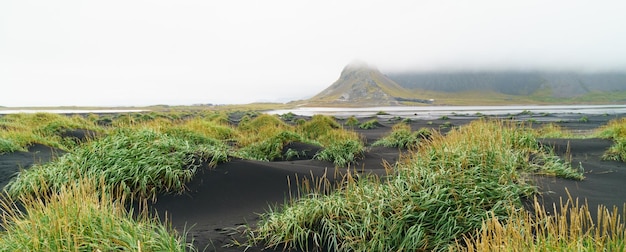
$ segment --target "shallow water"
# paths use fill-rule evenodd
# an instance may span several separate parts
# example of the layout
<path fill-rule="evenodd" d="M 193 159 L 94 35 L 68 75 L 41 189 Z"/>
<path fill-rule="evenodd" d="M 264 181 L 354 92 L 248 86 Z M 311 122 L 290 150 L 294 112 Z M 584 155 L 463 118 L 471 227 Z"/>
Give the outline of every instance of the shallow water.
<path fill-rule="evenodd" d="M 548 105 L 544 106 L 532 105 L 527 106 L 415 106 L 417 107 L 407 106 L 371 107 L 353 108 L 319 107 L 302 107 L 294 109 L 289 109 L 266 111 L 270 114 L 283 114 L 291 112 L 297 115 L 306 116 L 310 116 L 318 114 L 329 115 L 341 118 L 352 116 L 359 117 L 366 117 L 373 116 L 380 112 L 384 112 L 391 116 L 398 116 L 407 118 L 424 119 L 431 119 L 440 117 L 444 115 L 452 115 L 456 114 L 461 115 L 491 115 L 495 116 L 520 114 L 525 111 L 529 111 L 535 114 L 545 113 L 550 114 L 600 114 L 614 115 L 626 113 L 626 105 Z"/>

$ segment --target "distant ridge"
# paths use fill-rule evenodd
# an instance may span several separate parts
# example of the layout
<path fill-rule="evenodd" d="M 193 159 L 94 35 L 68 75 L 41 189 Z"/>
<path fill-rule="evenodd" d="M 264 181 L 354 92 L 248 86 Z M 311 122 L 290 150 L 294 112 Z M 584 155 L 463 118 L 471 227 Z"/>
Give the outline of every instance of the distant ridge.
<path fill-rule="evenodd" d="M 345 66 L 337 81 L 310 99 L 296 102 L 301 106 L 351 106 L 356 107 L 373 106 L 420 105 L 426 104 L 441 105 L 470 105 L 577 104 L 626 104 L 626 72 L 585 73 L 575 72 L 521 71 L 488 71 L 444 72 L 408 72 L 383 74 L 375 67 L 363 62 L 354 62 Z"/>
<path fill-rule="evenodd" d="M 391 73 L 387 76 L 406 89 L 413 90 L 417 89 L 444 92 L 487 91 L 491 91 L 507 95 L 515 95 L 528 96 L 541 93 L 556 98 L 574 98 L 591 93 L 614 92 L 621 92 L 626 91 L 626 73 L 613 72 L 595 73 L 560 72 L 544 72 L 538 71 L 526 72 L 504 71 L 483 71 L 479 72 L 419 72 Z"/>

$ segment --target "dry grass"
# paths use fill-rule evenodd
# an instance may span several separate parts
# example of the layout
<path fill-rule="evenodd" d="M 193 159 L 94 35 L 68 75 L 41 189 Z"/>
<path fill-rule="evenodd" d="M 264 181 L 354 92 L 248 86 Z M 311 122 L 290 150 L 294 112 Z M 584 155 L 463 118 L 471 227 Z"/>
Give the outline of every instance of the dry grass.
<path fill-rule="evenodd" d="M 617 206 L 610 209 L 605 206 L 599 205 L 597 211 L 597 216 L 591 216 L 588 205 L 579 203 L 578 199 L 574 200 L 570 197 L 565 202 L 561 201 L 560 206 L 554 206 L 550 209 L 553 214 L 549 214 L 545 207 L 534 201 L 534 213 L 518 209 L 511 209 L 509 216 L 505 221 L 493 216 L 484 220 L 481 228 L 477 230 L 475 234 L 464 237 L 452 251 L 585 251 L 623 251 L 625 247 L 626 228 L 623 217 L 626 216 L 626 210 L 619 212 Z M 626 205 L 622 208 L 626 209 Z"/>

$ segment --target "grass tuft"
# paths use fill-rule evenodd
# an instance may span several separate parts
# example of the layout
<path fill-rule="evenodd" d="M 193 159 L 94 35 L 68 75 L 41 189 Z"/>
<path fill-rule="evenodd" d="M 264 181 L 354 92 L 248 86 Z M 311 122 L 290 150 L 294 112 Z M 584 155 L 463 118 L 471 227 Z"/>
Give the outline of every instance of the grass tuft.
<path fill-rule="evenodd" d="M 608 160 L 612 160 L 626 162 L 626 118 L 621 118 L 612 120 L 606 125 L 600 128 L 597 132 L 598 137 L 608 139 L 612 139 L 614 142 L 612 146 L 603 154 L 603 159 Z"/>
<path fill-rule="evenodd" d="M 404 123 L 400 123 L 393 126 L 391 132 L 387 135 L 376 141 L 371 146 L 381 146 L 397 148 L 404 149 L 411 149 L 417 147 L 421 140 L 429 138 L 432 134 L 431 130 L 424 128 L 419 130 L 415 132 L 412 132 L 410 125 Z"/>
<path fill-rule="evenodd" d="M 18 210 L 11 197 L 1 198 L 0 205 L 3 212 L 1 224 L 3 231 L 0 232 L 0 251 L 191 251 L 195 250 L 192 245 L 185 242 L 185 234 L 178 235 L 176 231 L 161 223 L 158 219 L 150 218 L 144 213 L 138 213 L 139 217 L 134 217 L 132 212 L 127 211 L 124 206 L 124 195 L 114 197 L 106 191 L 103 179 L 99 184 L 90 179 L 83 179 L 59 187 L 57 192 L 45 195 L 33 195 L 23 194 L 17 198 L 22 205 L 22 210 Z"/>
<path fill-rule="evenodd" d="M 622 216 L 626 216 L 626 212 L 619 213 L 615 205 L 612 210 L 603 205 L 598 206 L 598 215 L 594 217 L 590 214 L 588 204 L 581 205 L 577 200 L 573 201 L 570 197 L 566 202 L 561 201 L 559 209 L 555 205 L 552 210 L 553 214 L 548 214 L 545 208 L 538 203 L 536 197 L 534 203 L 534 213 L 512 209 L 509 214 L 509 218 L 504 220 L 491 216 L 483 221 L 481 228 L 476 230 L 474 234 L 466 236 L 456 244 L 454 251 L 622 251 L 626 245 L 626 226 Z"/>
<path fill-rule="evenodd" d="M 240 158 L 264 161 L 271 161 L 284 159 L 285 160 L 289 159 L 293 153 L 284 153 L 283 149 L 288 144 L 294 142 L 303 142 L 304 138 L 297 133 L 290 131 L 283 131 L 269 138 L 259 142 L 252 143 L 240 149 L 236 153 Z"/>
<path fill-rule="evenodd" d="M 351 139 L 339 139 L 325 146 L 325 148 L 318 152 L 315 156 L 316 159 L 333 162 L 335 166 L 340 167 L 344 167 L 350 165 L 363 156 L 365 148 L 362 142 L 357 139 Z"/>
<path fill-rule="evenodd" d="M 63 156 L 52 162 L 35 166 L 27 170 L 21 171 L 15 179 L 9 182 L 6 188 L 11 195 L 15 197 L 24 194 L 30 194 L 41 195 L 60 190 L 64 186 L 80 178 L 90 178 L 97 181 L 101 178 L 106 182 L 106 186 L 112 190 L 120 190 L 139 197 L 155 197 L 157 192 L 182 192 L 185 188 L 184 184 L 191 179 L 200 165 L 206 160 L 212 166 L 227 159 L 227 150 L 220 146 L 198 145 L 191 145 L 188 141 L 157 132 L 151 129 L 136 130 L 126 129 L 120 129 L 103 138 L 90 142 L 85 146 Z M 47 186 L 42 186 L 41 180 L 46 181 Z"/>
<path fill-rule="evenodd" d="M 360 124 L 359 123 L 359 128 L 364 129 L 373 129 L 377 128 L 381 125 L 378 121 L 377 119 L 372 119 L 367 121 L 366 121 Z"/>
<path fill-rule="evenodd" d="M 359 123 L 360 123 L 356 117 L 355 116 L 351 116 L 346 119 L 345 125 L 352 128 L 357 127 L 358 127 Z"/>

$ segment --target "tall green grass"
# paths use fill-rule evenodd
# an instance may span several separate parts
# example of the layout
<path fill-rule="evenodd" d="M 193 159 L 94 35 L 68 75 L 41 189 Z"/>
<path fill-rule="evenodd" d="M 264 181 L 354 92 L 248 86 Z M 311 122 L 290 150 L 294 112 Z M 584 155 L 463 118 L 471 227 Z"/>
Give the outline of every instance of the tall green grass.
<path fill-rule="evenodd" d="M 245 146 L 252 143 L 261 141 L 272 137 L 278 134 L 283 131 L 288 130 L 293 130 L 292 126 L 289 125 L 282 121 L 278 116 L 266 114 L 262 114 L 248 121 L 241 121 L 237 127 L 237 131 L 241 134 L 237 140 L 239 146 Z"/>
<path fill-rule="evenodd" d="M 282 209 L 275 209 L 263 215 L 256 228 L 249 230 L 250 242 L 271 247 L 306 250 L 361 251 L 446 250 L 455 244 L 455 239 L 480 227 L 484 219 L 494 216 L 499 219 L 507 218 L 510 206 L 521 208 L 520 196 L 530 196 L 536 189 L 525 181 L 525 173 L 542 173 L 544 164 L 553 169 L 578 173 L 568 165 L 541 149 L 530 130 L 499 122 L 489 122 L 480 120 L 452 131 L 446 136 L 435 133 L 430 141 L 422 143 L 414 154 L 409 159 L 402 163 L 382 182 L 375 178 L 348 179 L 335 192 L 328 194 L 312 194 L 289 203 Z"/>
<path fill-rule="evenodd" d="M 360 122 L 358 120 L 355 116 L 351 116 L 347 118 L 344 124 L 349 127 L 352 128 L 358 127 L 358 126 Z"/>
<path fill-rule="evenodd" d="M 603 156 L 603 159 L 608 160 L 612 160 L 626 162 L 626 118 L 621 118 L 609 121 L 609 123 L 599 129 L 597 135 L 602 138 L 609 139 L 613 140 L 613 145 L 607 150 Z"/>
<path fill-rule="evenodd" d="M 238 148 L 233 155 L 246 159 L 266 161 L 271 161 L 285 159 L 283 148 L 288 144 L 292 142 L 307 142 L 308 140 L 296 131 L 295 127 L 285 123 L 277 116 L 264 114 L 249 120 L 242 120 L 237 128 L 237 138 L 236 142 Z"/>
<path fill-rule="evenodd" d="M 377 128 L 381 125 L 380 124 L 377 119 L 371 119 L 369 120 L 364 122 L 360 124 L 359 123 L 359 128 L 364 129 L 372 129 Z"/>
<path fill-rule="evenodd" d="M 286 145 L 292 142 L 306 142 L 306 140 L 300 135 L 295 132 L 291 131 L 282 131 L 275 135 L 261 141 L 252 143 L 244 147 L 237 150 L 236 155 L 242 158 L 247 159 L 266 161 L 273 161 L 277 160 L 288 159 L 283 150 Z"/>
<path fill-rule="evenodd" d="M 331 134 L 333 131 L 342 129 L 342 126 L 333 118 L 329 116 L 321 115 L 314 115 L 312 118 L 301 125 L 298 125 L 297 130 L 304 136 L 310 139 L 317 140 L 322 140 L 322 142 L 326 142 L 324 138 L 327 138 L 327 135 Z"/>
<path fill-rule="evenodd" d="M 352 131 L 344 130 L 341 125 L 333 118 L 329 116 L 317 115 L 309 121 L 298 127 L 298 131 L 309 138 L 312 142 L 319 142 L 324 148 L 315 155 L 316 159 L 333 162 L 337 167 L 344 167 L 354 163 L 363 156 L 365 150 L 365 146 L 359 135 Z"/>
<path fill-rule="evenodd" d="M 310 120 L 297 124 L 293 126 L 285 123 L 276 116 L 268 115 L 261 115 L 256 118 L 241 122 L 237 129 L 238 133 L 238 139 L 237 140 L 238 150 L 233 154 L 242 158 L 267 161 L 280 160 L 287 160 L 292 153 L 283 151 L 284 147 L 288 144 L 294 142 L 301 142 L 320 146 L 324 148 L 315 154 L 315 158 L 332 162 L 337 166 L 346 166 L 357 161 L 361 157 L 365 150 L 364 145 L 359 135 L 354 132 L 344 130 L 341 125 L 332 117 L 321 115 L 315 115 Z"/>
<path fill-rule="evenodd" d="M 610 139 L 617 139 L 621 138 L 626 137 L 626 118 L 618 118 L 620 119 L 615 119 L 611 120 L 605 125 L 599 128 L 598 131 L 597 136 L 601 138 Z"/>
<path fill-rule="evenodd" d="M 417 147 L 421 140 L 428 139 L 432 135 L 431 130 L 425 128 L 417 131 L 413 132 L 409 124 L 403 123 L 398 123 L 392 127 L 391 132 L 384 136 L 380 139 L 371 144 L 374 146 L 381 146 L 397 148 L 404 149 L 411 149 Z"/>
<path fill-rule="evenodd" d="M 325 147 L 315 155 L 316 159 L 333 162 L 335 166 L 340 167 L 344 167 L 354 163 L 358 160 L 363 157 L 365 150 L 363 143 L 359 140 L 355 138 L 346 137 L 341 132 L 336 134 L 332 134 L 337 136 L 337 140 L 323 146 Z"/>
<path fill-rule="evenodd" d="M 204 161 L 213 166 L 227 159 L 228 149 L 219 145 L 200 145 L 192 144 L 184 139 L 175 137 L 149 129 L 136 130 L 128 129 L 119 129 L 100 139 L 91 142 L 51 162 L 35 166 L 27 170 L 21 171 L 15 179 L 9 182 L 7 189 L 10 194 L 14 196 L 25 194 L 45 194 L 51 191 L 57 191 L 65 185 L 74 181 L 79 178 L 91 179 L 95 181 L 103 178 L 107 187 L 120 190 L 139 197 L 155 197 L 158 192 L 180 192 L 184 190 L 186 181 L 190 181 L 197 169 Z M 42 186 L 42 180 L 46 182 L 46 186 Z"/>
<path fill-rule="evenodd" d="M 17 199 L 22 205 L 23 209 L 19 210 L 13 203 L 13 198 L 0 197 L 0 205 L 3 211 L 0 235 L 0 251 L 192 251 L 196 249 L 186 242 L 184 233 L 179 235 L 176 231 L 156 219 L 148 217 L 145 213 L 141 213 L 136 217 L 124 207 L 124 196 L 120 195 L 113 196 L 105 190 L 104 180 L 99 183 L 90 179 L 86 180 L 81 179 L 74 183 L 66 184 L 58 188 L 57 192 L 44 195 L 36 195 L 22 194 Z M 46 180 L 41 180 L 42 186 L 46 186 Z"/>

